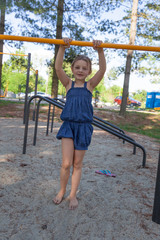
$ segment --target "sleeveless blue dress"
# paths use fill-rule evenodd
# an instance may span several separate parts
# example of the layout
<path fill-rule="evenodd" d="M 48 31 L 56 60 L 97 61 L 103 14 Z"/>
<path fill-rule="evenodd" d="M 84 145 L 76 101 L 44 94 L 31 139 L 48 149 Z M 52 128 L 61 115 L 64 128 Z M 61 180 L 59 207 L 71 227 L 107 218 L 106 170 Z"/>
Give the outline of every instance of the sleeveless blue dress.
<path fill-rule="evenodd" d="M 87 150 L 90 144 L 93 131 L 93 128 L 91 124 L 93 119 L 92 95 L 92 94 L 87 88 L 87 82 L 84 83 L 84 87 L 76 88 L 74 86 L 74 82 L 72 82 L 72 86 L 68 91 L 66 97 L 66 103 L 60 117 L 64 121 L 57 134 L 57 139 L 68 138 L 72 138 L 74 143 L 74 148 L 77 150 Z"/>

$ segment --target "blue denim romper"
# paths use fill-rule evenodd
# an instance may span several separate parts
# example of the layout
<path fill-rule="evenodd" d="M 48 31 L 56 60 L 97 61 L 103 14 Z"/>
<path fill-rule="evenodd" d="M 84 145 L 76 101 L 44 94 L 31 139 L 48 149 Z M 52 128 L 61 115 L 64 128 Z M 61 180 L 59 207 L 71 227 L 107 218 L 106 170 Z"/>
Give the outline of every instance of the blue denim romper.
<path fill-rule="evenodd" d="M 76 88 L 74 88 L 74 82 L 72 82 L 72 86 L 68 91 L 66 97 L 66 103 L 60 117 L 64 121 L 59 130 L 57 135 L 57 139 L 68 138 L 72 138 L 74 143 L 74 149 L 79 150 L 87 150 L 90 144 L 93 131 L 93 128 L 91 124 L 93 119 L 92 95 L 92 94 L 87 88 L 87 82 L 84 83 L 84 87 Z"/>

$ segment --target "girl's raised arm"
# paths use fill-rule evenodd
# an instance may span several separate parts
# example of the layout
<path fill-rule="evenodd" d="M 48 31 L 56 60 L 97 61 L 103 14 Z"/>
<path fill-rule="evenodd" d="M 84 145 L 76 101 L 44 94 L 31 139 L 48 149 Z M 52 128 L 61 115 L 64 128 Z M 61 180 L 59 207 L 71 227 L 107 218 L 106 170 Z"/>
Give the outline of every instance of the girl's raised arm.
<path fill-rule="evenodd" d="M 58 77 L 61 82 L 65 87 L 66 89 L 69 84 L 71 80 L 66 74 L 65 71 L 64 72 L 62 65 L 63 67 L 63 61 L 65 50 L 65 49 L 70 47 L 70 42 L 73 40 L 69 38 L 65 38 L 63 39 L 66 44 L 67 45 L 60 45 L 57 55 L 55 63 L 55 69 Z"/>
<path fill-rule="evenodd" d="M 87 85 L 90 91 L 92 92 L 94 89 L 99 83 L 102 79 L 105 73 L 106 69 L 106 62 L 104 54 L 103 48 L 98 47 L 101 45 L 102 41 L 96 40 L 94 40 L 93 43 L 93 47 L 96 51 L 97 49 L 99 60 L 99 69 L 93 77 L 89 80 Z"/>

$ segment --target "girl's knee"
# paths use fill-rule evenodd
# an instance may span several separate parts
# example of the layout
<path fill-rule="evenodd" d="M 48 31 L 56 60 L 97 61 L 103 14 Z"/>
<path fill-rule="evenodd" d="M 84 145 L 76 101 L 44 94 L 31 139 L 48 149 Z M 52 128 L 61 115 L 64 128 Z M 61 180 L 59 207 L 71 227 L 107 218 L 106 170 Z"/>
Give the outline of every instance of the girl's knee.
<path fill-rule="evenodd" d="M 72 165 L 69 161 L 66 161 L 62 163 L 62 168 L 66 170 L 70 169 Z"/>
<path fill-rule="evenodd" d="M 78 169 L 82 169 L 82 165 L 83 165 L 82 161 L 76 161 L 73 163 L 73 167 L 78 170 Z"/>

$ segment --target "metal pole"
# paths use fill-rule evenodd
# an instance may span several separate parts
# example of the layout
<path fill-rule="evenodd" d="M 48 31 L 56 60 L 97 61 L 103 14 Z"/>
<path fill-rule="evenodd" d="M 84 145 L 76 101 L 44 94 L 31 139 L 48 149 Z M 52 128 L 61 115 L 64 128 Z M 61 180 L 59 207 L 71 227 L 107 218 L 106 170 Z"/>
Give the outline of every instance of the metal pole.
<path fill-rule="evenodd" d="M 42 100 L 43 99 L 39 99 L 39 100 L 37 104 L 36 118 L 35 123 L 34 135 L 33 142 L 34 147 L 36 144 L 37 132 L 38 126 L 38 122 L 39 112 L 40 104 Z"/>
<path fill-rule="evenodd" d="M 28 93 L 29 83 L 30 69 L 31 57 L 31 53 L 28 53 L 28 59 L 27 74 L 26 85 L 25 100 L 24 109 L 23 124 L 25 124 L 26 115 L 27 107 Z"/>
<path fill-rule="evenodd" d="M 8 53 L 0 52 L 0 54 L 10 55 L 19 56 L 27 56 L 29 55 L 23 54 Z"/>
<path fill-rule="evenodd" d="M 24 134 L 23 149 L 23 154 L 27 153 L 26 152 L 27 141 L 28 131 L 29 118 L 30 106 L 30 102 L 31 104 L 30 100 L 29 100 L 26 106 L 25 124 Z"/>
<path fill-rule="evenodd" d="M 49 128 L 50 116 L 51 104 L 49 104 L 48 113 L 47 126 L 46 132 L 46 136 L 48 136 Z"/>
<path fill-rule="evenodd" d="M 159 159 L 157 171 L 157 176 L 156 183 L 155 192 L 154 203 L 153 210 L 152 221 L 158 224 L 160 224 L 160 149 L 159 151 Z"/>
<path fill-rule="evenodd" d="M 5 40 L 22 41 L 31 42 L 35 42 L 53 44 L 61 44 L 65 45 L 64 41 L 61 39 L 52 39 L 33 37 L 16 36 L 10 35 L 0 35 L 0 39 Z M 160 52 L 160 47 L 152 46 L 142 46 L 122 44 L 107 43 L 103 43 L 98 47 L 107 48 L 125 49 L 135 50 L 146 51 L 151 51 Z M 84 46 L 93 47 L 93 43 L 91 42 L 81 41 L 77 41 L 73 40 L 70 44 L 71 45 Z"/>
<path fill-rule="evenodd" d="M 55 105 L 53 105 L 52 115 L 51 128 L 51 132 L 53 132 L 53 127 L 54 121 L 55 109 Z"/>
<path fill-rule="evenodd" d="M 38 77 L 38 70 L 36 70 L 36 75 L 35 88 L 35 95 L 37 95 L 37 91 Z M 34 99 L 34 103 L 33 116 L 33 121 L 35 121 L 35 117 L 36 105 L 36 98 Z"/>

